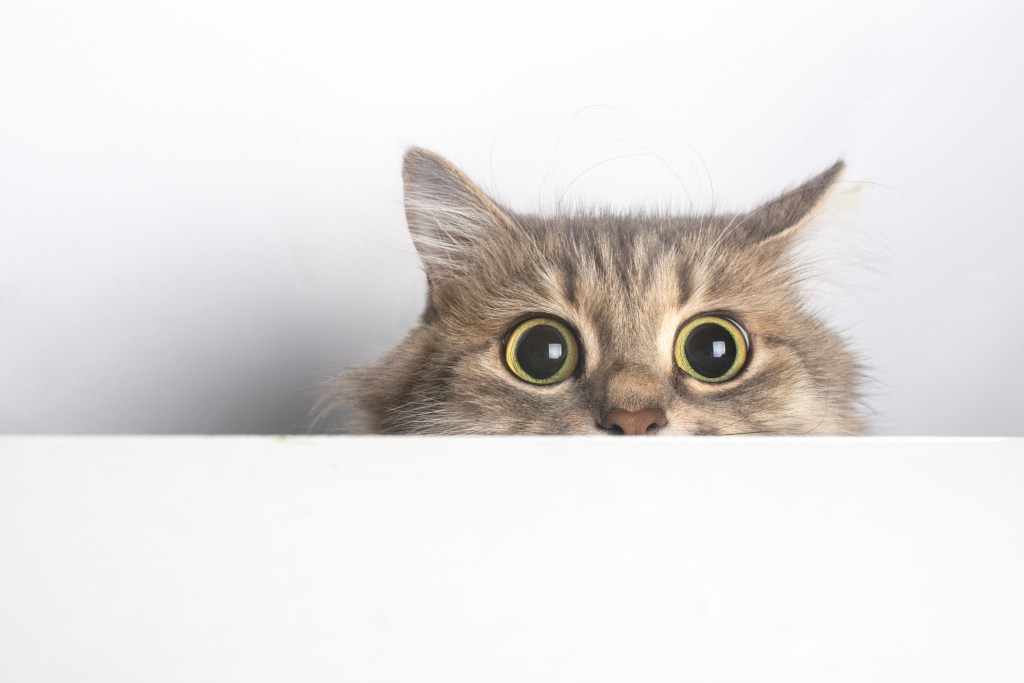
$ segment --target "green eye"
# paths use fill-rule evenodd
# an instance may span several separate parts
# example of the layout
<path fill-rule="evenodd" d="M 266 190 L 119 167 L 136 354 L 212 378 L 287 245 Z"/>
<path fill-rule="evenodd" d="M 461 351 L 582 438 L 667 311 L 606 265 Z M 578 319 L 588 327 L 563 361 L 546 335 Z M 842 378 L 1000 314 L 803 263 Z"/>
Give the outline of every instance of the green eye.
<path fill-rule="evenodd" d="M 691 376 L 704 382 L 714 383 L 727 381 L 735 376 L 746 364 L 749 349 L 746 333 L 737 323 L 725 317 L 710 315 L 704 315 L 696 318 L 685 324 L 678 333 L 675 344 L 674 355 L 677 366 Z"/>
<path fill-rule="evenodd" d="M 562 381 L 570 376 L 577 367 L 579 356 L 579 346 L 573 333 L 565 324 L 550 318 L 538 317 L 529 319 L 517 325 L 508 336 L 504 352 L 505 363 L 512 373 L 524 381 L 539 385 L 548 385 Z"/>

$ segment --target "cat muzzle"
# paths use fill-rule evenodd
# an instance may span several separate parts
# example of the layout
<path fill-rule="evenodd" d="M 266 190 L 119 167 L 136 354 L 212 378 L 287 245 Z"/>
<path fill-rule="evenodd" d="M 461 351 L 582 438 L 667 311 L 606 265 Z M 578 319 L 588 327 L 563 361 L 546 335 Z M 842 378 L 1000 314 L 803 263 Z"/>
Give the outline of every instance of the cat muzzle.
<path fill-rule="evenodd" d="M 660 408 L 648 408 L 637 411 L 615 410 L 609 411 L 598 423 L 600 427 L 616 435 L 653 435 L 668 424 L 666 413 Z"/>

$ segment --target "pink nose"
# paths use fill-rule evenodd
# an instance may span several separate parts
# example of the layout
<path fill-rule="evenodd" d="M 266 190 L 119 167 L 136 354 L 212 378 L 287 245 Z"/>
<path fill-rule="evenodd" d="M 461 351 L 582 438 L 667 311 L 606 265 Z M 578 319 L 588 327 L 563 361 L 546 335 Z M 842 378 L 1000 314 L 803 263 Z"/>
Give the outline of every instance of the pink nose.
<path fill-rule="evenodd" d="M 599 425 L 615 434 L 632 435 L 644 435 L 656 433 L 658 429 L 665 427 L 668 421 L 664 410 L 657 408 L 647 408 L 639 411 L 611 410 L 599 421 Z"/>

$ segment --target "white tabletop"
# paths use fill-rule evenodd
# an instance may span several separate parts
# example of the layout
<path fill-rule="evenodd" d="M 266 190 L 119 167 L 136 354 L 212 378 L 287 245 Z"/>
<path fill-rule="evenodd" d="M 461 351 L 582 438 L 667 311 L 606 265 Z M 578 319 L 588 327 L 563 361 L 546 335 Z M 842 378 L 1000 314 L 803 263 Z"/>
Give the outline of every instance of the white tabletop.
<path fill-rule="evenodd" d="M 1024 439 L 942 439 L 272 438 L 0 438 L 0 682 L 352 681 L 1019 681 L 1024 680 Z"/>

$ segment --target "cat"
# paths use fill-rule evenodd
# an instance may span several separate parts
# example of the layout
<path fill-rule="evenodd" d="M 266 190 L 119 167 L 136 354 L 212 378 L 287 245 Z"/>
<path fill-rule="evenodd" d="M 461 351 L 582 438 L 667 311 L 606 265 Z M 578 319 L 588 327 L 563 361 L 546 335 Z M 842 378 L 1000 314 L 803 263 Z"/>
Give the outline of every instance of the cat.
<path fill-rule="evenodd" d="M 837 187 L 845 167 L 842 161 L 748 213 L 689 215 L 576 211 L 548 216 L 514 213 L 495 202 L 452 163 L 434 153 L 414 146 L 405 153 L 403 168 L 405 211 L 411 235 L 426 272 L 429 296 L 420 320 L 398 345 L 375 364 L 347 373 L 325 401 L 330 409 L 344 402 L 350 409 L 349 432 L 401 434 L 556 434 L 685 435 L 780 434 L 852 435 L 866 433 L 860 393 L 861 367 L 843 340 L 809 310 L 800 285 L 805 273 L 796 244 Z"/>

